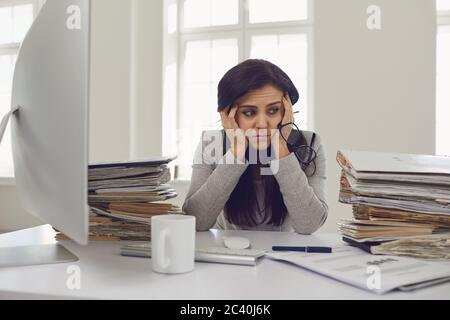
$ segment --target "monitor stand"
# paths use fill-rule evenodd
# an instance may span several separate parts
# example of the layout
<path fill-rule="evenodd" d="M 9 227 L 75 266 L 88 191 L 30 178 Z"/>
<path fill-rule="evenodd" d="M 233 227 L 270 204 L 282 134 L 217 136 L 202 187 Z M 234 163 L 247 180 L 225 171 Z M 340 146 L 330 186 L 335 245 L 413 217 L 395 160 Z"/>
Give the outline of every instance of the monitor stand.
<path fill-rule="evenodd" d="M 12 115 L 13 115 L 18 111 L 20 107 L 19 106 L 15 106 L 17 107 L 12 108 L 10 112 L 3 116 L 2 120 L 0 123 L 0 145 L 7 127 L 7 125 Z"/>
<path fill-rule="evenodd" d="M 64 263 L 72 263 L 80 260 L 76 256 L 69 251 L 63 246 L 55 241 L 55 230 L 49 225 L 44 225 L 29 229 L 25 229 L 16 231 L 7 231 L 4 233 L 0 233 L 0 268 L 24 266 L 29 266 Z"/>
<path fill-rule="evenodd" d="M 24 266 L 30 266 L 50 264 L 67 263 L 79 261 L 78 257 L 77 257 L 62 246 L 58 244 L 47 244 L 43 245 L 22 246 L 14 247 L 0 247 L 0 268 Z"/>

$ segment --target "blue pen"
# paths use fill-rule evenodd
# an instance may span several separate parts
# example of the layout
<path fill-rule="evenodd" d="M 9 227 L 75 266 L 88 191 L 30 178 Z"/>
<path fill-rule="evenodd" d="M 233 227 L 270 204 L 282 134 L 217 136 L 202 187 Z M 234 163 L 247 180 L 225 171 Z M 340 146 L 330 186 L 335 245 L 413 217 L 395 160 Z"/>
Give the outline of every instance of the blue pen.
<path fill-rule="evenodd" d="M 332 248 L 330 247 L 305 246 L 278 246 L 273 246 L 272 249 L 274 251 L 295 251 L 299 252 L 316 253 L 332 253 Z"/>

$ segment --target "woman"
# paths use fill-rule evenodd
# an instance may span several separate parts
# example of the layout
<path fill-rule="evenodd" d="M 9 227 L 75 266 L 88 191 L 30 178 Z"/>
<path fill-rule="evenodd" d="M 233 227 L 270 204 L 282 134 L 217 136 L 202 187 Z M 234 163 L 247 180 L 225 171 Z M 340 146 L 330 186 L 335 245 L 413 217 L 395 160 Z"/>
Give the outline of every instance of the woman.
<path fill-rule="evenodd" d="M 323 225 L 327 217 L 328 209 L 325 197 L 325 155 L 319 136 L 311 132 L 295 130 L 293 125 L 294 119 L 292 107 L 299 99 L 298 92 L 291 80 L 281 69 L 269 62 L 262 60 L 248 60 L 229 70 L 218 85 L 218 111 L 221 115 L 223 130 L 221 134 L 222 140 L 216 139 L 212 144 L 224 146 L 222 153 L 218 152 L 211 153 L 211 143 L 205 136 L 215 136 L 209 132 L 204 132 L 195 154 L 191 184 L 182 209 L 186 213 L 197 217 L 197 231 L 205 231 L 211 228 L 242 230 L 292 231 L 302 234 L 312 234 Z"/>

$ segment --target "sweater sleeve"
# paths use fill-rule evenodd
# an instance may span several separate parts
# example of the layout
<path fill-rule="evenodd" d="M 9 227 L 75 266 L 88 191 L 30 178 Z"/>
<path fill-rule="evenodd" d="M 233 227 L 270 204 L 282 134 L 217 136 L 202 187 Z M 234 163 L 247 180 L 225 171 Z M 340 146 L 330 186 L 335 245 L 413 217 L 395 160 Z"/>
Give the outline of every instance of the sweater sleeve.
<path fill-rule="evenodd" d="M 190 187 L 182 208 L 183 212 L 196 217 L 196 225 L 197 231 L 206 231 L 214 226 L 218 217 L 222 211 L 231 194 L 235 188 L 240 178 L 247 168 L 247 164 L 236 160 L 230 149 L 217 164 L 209 164 L 205 159 L 203 152 L 203 144 L 201 141 L 195 153 L 191 182 Z"/>
<path fill-rule="evenodd" d="M 272 161 L 271 166 L 272 171 L 280 187 L 281 192 L 295 231 L 300 234 L 311 234 L 318 230 L 326 221 L 328 213 L 328 206 L 326 202 L 325 186 L 326 178 L 326 162 L 324 149 L 319 138 L 318 134 L 316 139 L 317 147 L 317 156 L 315 161 L 316 171 L 313 176 L 308 178 L 302 169 L 294 153 L 292 153 L 287 157 L 278 161 Z"/>

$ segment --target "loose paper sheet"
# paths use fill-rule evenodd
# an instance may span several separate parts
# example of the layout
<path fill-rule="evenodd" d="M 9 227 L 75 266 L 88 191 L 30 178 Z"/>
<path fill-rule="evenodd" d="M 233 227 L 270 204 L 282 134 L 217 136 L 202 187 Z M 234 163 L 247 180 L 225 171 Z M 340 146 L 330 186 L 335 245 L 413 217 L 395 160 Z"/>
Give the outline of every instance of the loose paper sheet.
<path fill-rule="evenodd" d="M 333 253 L 329 254 L 322 254 L 290 252 L 273 252 L 265 254 L 269 258 L 288 262 L 343 282 L 378 294 L 383 294 L 400 287 L 417 283 L 450 276 L 450 262 L 431 262 L 412 258 L 392 256 L 379 256 L 371 255 L 359 249 L 348 246 L 333 247 Z"/>

